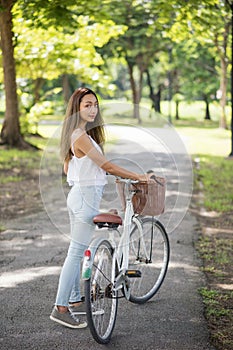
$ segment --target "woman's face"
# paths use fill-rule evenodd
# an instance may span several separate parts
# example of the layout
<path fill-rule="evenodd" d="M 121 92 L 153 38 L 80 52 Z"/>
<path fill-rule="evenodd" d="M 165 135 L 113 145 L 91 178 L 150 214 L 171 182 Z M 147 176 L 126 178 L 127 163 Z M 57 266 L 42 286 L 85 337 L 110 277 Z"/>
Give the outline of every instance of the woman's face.
<path fill-rule="evenodd" d="M 93 122 L 98 112 L 98 102 L 96 98 L 93 94 L 87 94 L 86 96 L 85 94 L 80 103 L 80 117 L 83 122 Z"/>

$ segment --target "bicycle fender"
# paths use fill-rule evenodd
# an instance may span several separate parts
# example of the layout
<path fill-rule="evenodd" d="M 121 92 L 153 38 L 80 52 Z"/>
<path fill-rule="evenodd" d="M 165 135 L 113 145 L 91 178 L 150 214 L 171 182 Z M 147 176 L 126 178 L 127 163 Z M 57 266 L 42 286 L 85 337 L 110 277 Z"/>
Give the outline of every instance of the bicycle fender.
<path fill-rule="evenodd" d="M 91 275 L 91 272 L 94 260 L 95 253 L 98 246 L 104 241 L 106 241 L 106 239 L 104 238 L 95 238 L 90 244 L 87 250 L 85 251 L 84 256 L 83 264 L 82 269 L 82 278 L 83 280 L 87 280 L 90 279 Z"/>

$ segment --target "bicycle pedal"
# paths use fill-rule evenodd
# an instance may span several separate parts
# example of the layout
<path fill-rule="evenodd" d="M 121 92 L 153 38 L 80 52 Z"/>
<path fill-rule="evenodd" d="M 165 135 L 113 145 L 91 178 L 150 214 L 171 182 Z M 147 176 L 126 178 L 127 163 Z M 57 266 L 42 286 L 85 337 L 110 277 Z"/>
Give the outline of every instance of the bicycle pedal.
<path fill-rule="evenodd" d="M 141 277 L 141 271 L 137 270 L 127 270 L 125 274 L 130 278 L 137 278 Z"/>

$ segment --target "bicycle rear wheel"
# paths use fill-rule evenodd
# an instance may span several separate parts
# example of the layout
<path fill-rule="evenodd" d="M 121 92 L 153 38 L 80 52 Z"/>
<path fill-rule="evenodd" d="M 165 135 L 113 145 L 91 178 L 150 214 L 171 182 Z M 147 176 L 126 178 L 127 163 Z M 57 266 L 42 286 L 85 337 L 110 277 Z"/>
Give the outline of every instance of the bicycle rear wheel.
<path fill-rule="evenodd" d="M 93 258 L 94 261 L 92 269 L 91 278 L 85 281 L 84 285 L 85 287 L 85 296 L 88 325 L 94 339 L 101 344 L 105 344 L 109 342 L 115 325 L 118 303 L 117 294 L 112 287 L 112 283 L 115 276 L 115 266 L 114 268 L 115 261 L 113 257 L 113 249 L 108 241 L 104 240 L 96 247 Z"/>
<path fill-rule="evenodd" d="M 134 222 L 130 237 L 129 256 L 129 269 L 135 269 L 141 271 L 141 277 L 134 278 L 130 278 L 130 296 L 129 301 L 140 304 L 144 303 L 154 296 L 161 286 L 164 280 L 167 270 L 169 261 L 170 251 L 168 236 L 162 224 L 157 220 L 153 218 L 142 218 L 140 223 Z M 142 227 L 142 236 L 140 233 L 140 224 Z"/>

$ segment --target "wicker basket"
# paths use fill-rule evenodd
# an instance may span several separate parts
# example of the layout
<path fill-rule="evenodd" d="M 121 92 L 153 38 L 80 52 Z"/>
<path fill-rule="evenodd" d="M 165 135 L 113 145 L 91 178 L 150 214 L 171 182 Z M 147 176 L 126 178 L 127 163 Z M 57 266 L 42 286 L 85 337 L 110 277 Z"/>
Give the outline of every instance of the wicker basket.
<path fill-rule="evenodd" d="M 165 208 L 165 202 L 166 182 L 165 178 L 156 176 L 156 181 L 150 180 L 147 182 L 141 182 L 137 184 L 131 184 L 132 190 L 136 190 L 136 192 L 133 196 L 132 200 L 134 211 L 136 214 L 152 216 L 158 215 L 164 212 Z M 123 209 L 124 211 L 126 206 L 125 193 L 125 183 L 118 181 L 117 186 L 118 193 L 120 197 Z"/>

